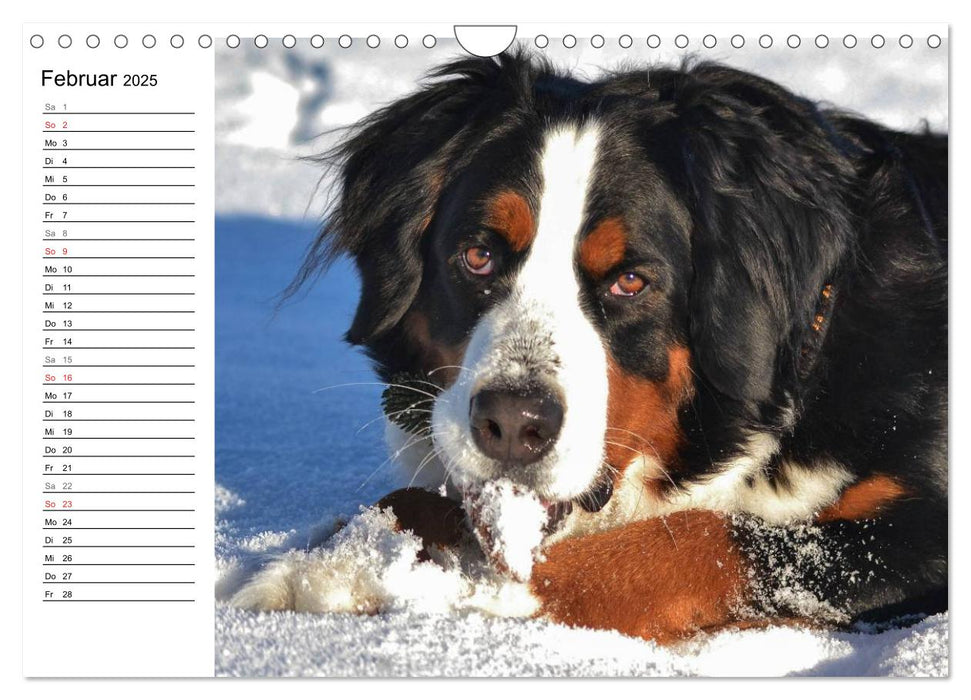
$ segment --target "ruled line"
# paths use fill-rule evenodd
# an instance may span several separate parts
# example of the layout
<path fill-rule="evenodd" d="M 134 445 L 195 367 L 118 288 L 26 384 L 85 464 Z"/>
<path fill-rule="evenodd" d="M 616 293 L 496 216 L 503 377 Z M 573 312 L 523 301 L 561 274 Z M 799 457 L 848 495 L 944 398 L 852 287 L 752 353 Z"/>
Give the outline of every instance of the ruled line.
<path fill-rule="evenodd" d="M 73 400 L 52 401 L 44 400 L 43 404 L 98 404 L 102 403 L 109 404 L 190 404 L 196 402 L 193 400 L 162 400 L 158 401 L 138 400 L 125 401 L 121 400 L 99 400 L 95 401 Z"/>
<path fill-rule="evenodd" d="M 161 313 L 171 314 L 190 313 L 195 313 L 195 310 L 46 310 L 42 313 L 49 314 L 62 314 L 103 313 L 133 313 L 138 314 Z"/>
<path fill-rule="evenodd" d="M 195 169 L 195 166 L 65 166 L 42 166 L 42 169 Z"/>
<path fill-rule="evenodd" d="M 44 274 L 43 277 L 48 278 L 52 277 L 59 278 L 65 278 L 69 277 L 78 278 L 88 277 L 95 278 L 128 278 L 132 277 L 143 278 L 155 277 L 172 278 L 190 278 L 196 276 L 193 274 L 85 274 L 63 273 L 57 274 Z"/>
<path fill-rule="evenodd" d="M 197 114 L 193 111 L 180 112 L 178 111 L 167 111 L 159 112 L 147 111 L 125 112 L 103 112 L 81 111 L 46 111 L 41 113 L 43 115 L 102 115 L 112 116 L 127 115 L 133 116 L 150 115 L 173 116 L 188 116 Z"/>
<path fill-rule="evenodd" d="M 61 202 L 57 203 L 47 202 L 42 202 L 41 206 L 55 207 L 82 206 L 91 206 L 95 205 L 102 206 L 141 206 L 143 205 L 150 206 L 184 205 L 186 206 L 195 205 L 195 202 Z"/>
<path fill-rule="evenodd" d="M 79 332 L 191 332 L 196 330 L 193 328 L 103 328 L 85 329 L 73 328 L 67 328 L 59 329 L 62 333 L 69 334 Z M 41 330 L 46 333 L 57 332 L 58 329 L 47 328 Z M 65 349 L 70 349 L 69 346 Z"/>
<path fill-rule="evenodd" d="M 111 241 L 134 242 L 147 241 L 151 242 L 168 241 L 190 242 L 197 240 L 194 238 L 120 238 L 87 238 L 68 237 L 55 239 L 45 238 L 39 239 L 43 242 L 48 243 L 75 241 L 87 241 L 91 242 L 96 241 L 106 242 Z"/>
<path fill-rule="evenodd" d="M 146 147 L 104 148 L 87 148 L 65 147 L 57 147 L 53 148 L 43 148 L 42 150 L 46 152 L 57 152 L 80 151 L 98 152 L 117 151 L 179 151 L 183 152 L 188 151 L 194 151 L 197 149 L 190 147 Z"/>
<path fill-rule="evenodd" d="M 173 437 L 169 436 L 149 437 L 142 436 L 138 437 L 115 436 L 101 437 L 89 437 L 67 436 L 61 437 L 44 437 L 43 440 L 57 440 L 61 441 L 84 440 L 195 440 L 195 437 Z"/>
<path fill-rule="evenodd" d="M 47 220 L 42 220 L 41 223 L 48 224 L 66 224 L 89 223 L 107 224 L 112 223 L 124 223 L 128 224 L 135 223 L 162 223 L 185 224 L 192 224 L 197 223 L 193 220 L 75 220 L 67 219 L 55 220 L 49 219 Z"/>
<path fill-rule="evenodd" d="M 50 129 L 41 131 L 44 133 L 196 133 L 195 130 L 92 130 L 70 129 Z M 66 114 L 62 112 L 61 114 Z"/>
<path fill-rule="evenodd" d="M 195 296 L 196 292 L 44 292 L 43 296 L 139 296 Z"/>

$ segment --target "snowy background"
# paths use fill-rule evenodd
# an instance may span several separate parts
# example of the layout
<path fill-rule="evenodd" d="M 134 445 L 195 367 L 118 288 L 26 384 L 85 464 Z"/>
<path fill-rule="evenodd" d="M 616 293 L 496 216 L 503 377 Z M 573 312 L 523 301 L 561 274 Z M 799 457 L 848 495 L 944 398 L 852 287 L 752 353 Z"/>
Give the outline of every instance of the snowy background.
<path fill-rule="evenodd" d="M 340 341 L 355 308 L 358 282 L 350 264 L 340 261 L 309 291 L 277 311 L 275 300 L 293 275 L 318 226 L 327 189 L 316 166 L 299 158 L 325 150 L 340 134 L 319 135 L 347 125 L 415 87 L 425 70 L 459 53 L 456 43 L 443 41 L 432 51 L 415 42 L 400 50 L 387 39 L 375 50 L 359 41 L 343 50 L 332 39 L 321 49 L 243 48 L 217 51 L 216 391 L 217 567 L 216 669 L 220 675 L 734 675 L 946 675 L 948 671 L 948 618 L 940 615 L 907 629 L 870 634 L 825 633 L 785 628 L 715 635 L 672 650 L 612 633 L 571 629 L 542 622 L 488 618 L 475 613 L 430 614 L 405 609 L 373 617 L 243 612 L 225 603 L 248 575 L 273 555 L 305 546 L 313 534 L 399 486 L 383 445 L 379 391 L 365 359 Z M 876 50 L 864 39 L 852 50 L 835 40 L 823 51 L 805 37 L 800 48 L 761 49 L 751 38 L 744 49 L 688 47 L 700 56 L 758 72 L 812 98 L 850 109 L 893 127 L 948 129 L 947 43 L 933 51 L 920 42 L 907 51 L 891 44 Z M 630 49 L 590 47 L 582 38 L 577 48 L 545 51 L 557 62 L 591 76 L 622 64 L 675 63 L 684 52 L 647 49 L 642 40 Z"/>

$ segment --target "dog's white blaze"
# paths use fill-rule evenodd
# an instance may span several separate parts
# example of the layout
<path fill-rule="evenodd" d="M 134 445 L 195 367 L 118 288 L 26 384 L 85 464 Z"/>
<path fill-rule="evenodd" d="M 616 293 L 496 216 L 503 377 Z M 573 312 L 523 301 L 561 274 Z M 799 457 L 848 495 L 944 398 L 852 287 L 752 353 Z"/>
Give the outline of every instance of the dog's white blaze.
<path fill-rule="evenodd" d="M 469 400 L 476 389 L 495 379 L 513 382 L 530 374 L 529 356 L 552 358 L 550 382 L 559 388 L 564 402 L 565 414 L 560 436 L 550 453 L 530 469 L 541 475 L 537 488 L 545 499 L 568 500 L 587 490 L 601 467 L 607 403 L 607 360 L 601 337 L 581 309 L 574 257 L 584 218 L 587 191 L 596 163 L 599 133 L 595 126 L 583 130 L 563 129 L 548 133 L 540 161 L 543 187 L 540 198 L 536 234 L 510 296 L 481 319 L 468 343 L 459 380 L 436 400 L 432 420 L 436 443 L 443 449 L 451 474 L 460 484 L 495 477 L 490 462 L 473 445 L 468 423 Z M 520 355 L 528 359 L 521 363 L 517 361 Z"/>
<path fill-rule="evenodd" d="M 562 389 L 566 411 L 561 434 L 556 447 L 558 460 L 552 471 L 551 492 L 559 496 L 578 495 L 587 489 L 600 469 L 603 452 L 602 437 L 605 433 L 608 393 L 606 355 L 601 337 L 580 308 L 580 290 L 575 267 L 575 253 L 584 218 L 587 191 L 595 167 L 599 133 L 595 127 L 578 133 L 572 130 L 554 131 L 547 139 L 541 163 L 544 187 L 540 202 L 536 237 L 517 281 L 517 304 L 512 305 L 511 312 L 536 314 L 549 324 L 560 366 L 556 379 Z"/>

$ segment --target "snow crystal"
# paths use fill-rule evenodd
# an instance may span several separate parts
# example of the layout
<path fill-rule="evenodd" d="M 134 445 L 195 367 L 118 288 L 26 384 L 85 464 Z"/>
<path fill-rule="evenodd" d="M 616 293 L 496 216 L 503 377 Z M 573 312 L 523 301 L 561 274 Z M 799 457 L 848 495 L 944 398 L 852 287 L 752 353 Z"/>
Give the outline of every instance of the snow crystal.
<path fill-rule="evenodd" d="M 221 515 L 230 510 L 245 505 L 245 501 L 233 492 L 218 484 L 215 485 L 215 511 L 216 515 Z"/>

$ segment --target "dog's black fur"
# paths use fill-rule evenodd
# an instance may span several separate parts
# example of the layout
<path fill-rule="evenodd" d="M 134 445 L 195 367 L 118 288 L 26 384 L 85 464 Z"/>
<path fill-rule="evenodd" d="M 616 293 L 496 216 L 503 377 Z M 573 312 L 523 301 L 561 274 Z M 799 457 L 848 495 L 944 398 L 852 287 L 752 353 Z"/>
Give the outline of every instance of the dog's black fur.
<path fill-rule="evenodd" d="M 861 481 L 877 473 L 889 477 L 907 493 L 875 518 L 828 522 L 811 528 L 770 527 L 743 514 L 733 519 L 735 537 L 752 560 L 765 590 L 797 584 L 852 617 L 872 619 L 905 611 L 935 612 L 947 605 L 947 379 L 948 373 L 947 136 L 903 133 L 817 105 L 755 75 L 711 63 L 621 72 L 587 83 L 520 53 L 495 59 L 464 59 L 442 67 L 424 89 L 371 115 L 332 157 L 340 167 L 342 194 L 301 273 L 300 281 L 315 274 L 331 254 L 351 254 L 363 280 L 361 302 L 346 339 L 365 347 L 385 381 L 399 373 L 431 370 L 427 343 L 418 343 L 402 321 L 410 310 L 419 309 L 428 320 L 427 336 L 440 347 L 459 348 L 484 310 L 504 297 L 501 278 L 488 298 L 448 265 L 458 243 L 480 215 L 475 202 L 502 183 L 528 183 L 532 142 L 542 123 L 599 121 L 611 134 L 611 169 L 599 174 L 592 202 L 607 214 L 622 205 L 628 218 L 641 222 L 633 247 L 654 260 L 664 293 L 662 301 L 637 307 L 605 308 L 600 288 L 591 282 L 583 303 L 625 372 L 652 379 L 666 371 L 664 349 L 678 341 L 690 347 L 696 379 L 694 399 L 679 412 L 684 439 L 671 474 L 677 486 L 709 477 L 713 467 L 744 453 L 752 430 L 777 434 L 782 446 L 766 466 L 778 491 L 790 487 L 777 469 L 785 460 L 807 465 L 837 462 Z M 519 260 L 491 241 L 511 275 Z"/>

